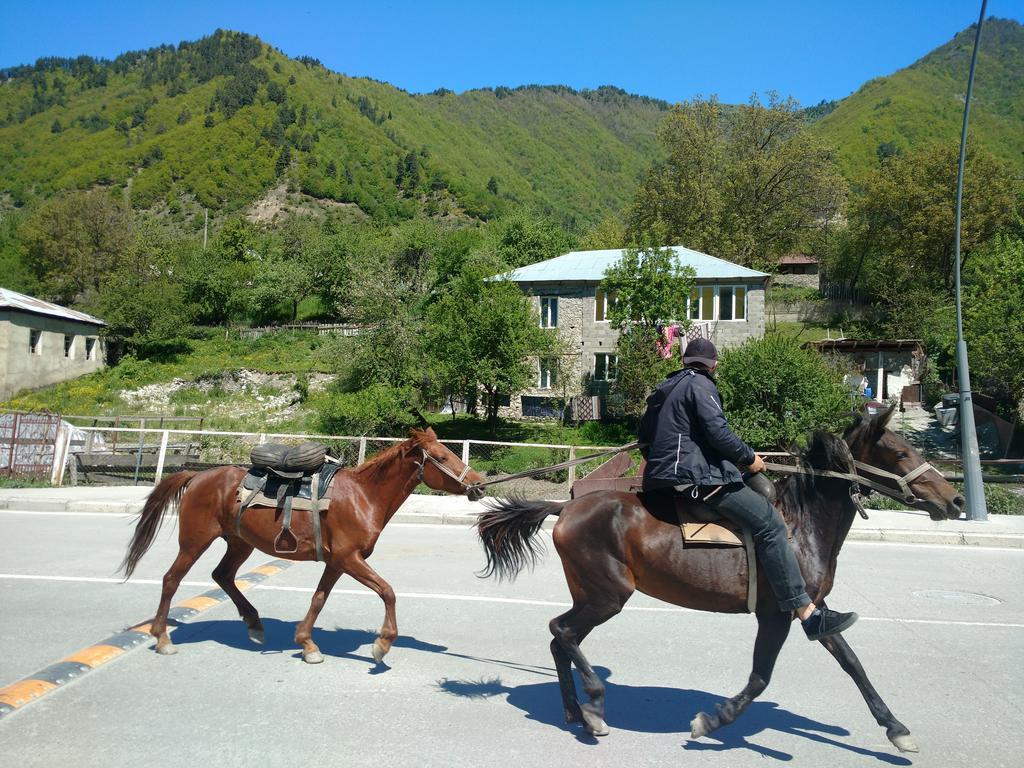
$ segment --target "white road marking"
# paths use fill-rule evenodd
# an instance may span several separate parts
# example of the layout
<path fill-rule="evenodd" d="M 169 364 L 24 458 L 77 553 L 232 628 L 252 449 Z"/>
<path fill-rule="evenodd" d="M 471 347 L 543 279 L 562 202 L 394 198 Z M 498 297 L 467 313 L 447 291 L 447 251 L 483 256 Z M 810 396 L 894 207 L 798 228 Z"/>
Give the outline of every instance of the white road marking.
<path fill-rule="evenodd" d="M 566 608 L 571 606 L 569 602 L 499 597 L 495 596 L 440 593 L 398 592 L 396 596 L 403 599 L 414 599 L 488 603 Z M 132 579 L 126 583 L 120 578 L 100 577 L 51 576 L 26 574 L 0 574 L 0 580 L 50 581 L 61 582 L 123 584 L 151 586 L 163 584 L 161 579 Z M 862 621 L 907 624 L 1024 629 L 1024 623 L 963 621 L 860 616 Z M 706 613 L 685 608 L 672 606 L 626 606 L 623 610 L 627 612 L 666 613 Z M 253 589 L 260 590 L 313 594 L 313 585 L 306 587 L 283 586 L 268 584 L 256 584 Z M 331 595 L 346 595 L 379 599 L 376 594 L 368 590 L 333 589 Z M 181 586 L 202 587 L 216 587 L 216 583 L 203 581 L 182 581 Z M 711 614 L 719 617 L 733 614 Z"/>

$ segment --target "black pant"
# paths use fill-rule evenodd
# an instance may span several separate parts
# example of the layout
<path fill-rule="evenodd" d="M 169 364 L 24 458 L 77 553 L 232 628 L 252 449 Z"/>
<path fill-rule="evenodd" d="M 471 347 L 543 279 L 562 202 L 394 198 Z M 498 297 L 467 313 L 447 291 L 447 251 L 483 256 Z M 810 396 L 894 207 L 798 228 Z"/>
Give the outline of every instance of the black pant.
<path fill-rule="evenodd" d="M 735 483 L 723 487 L 706 501 L 720 515 L 751 530 L 758 560 L 771 585 L 781 611 L 790 611 L 811 603 L 794 553 L 788 541 L 788 532 L 781 515 L 765 497 L 741 483 Z M 715 489 L 706 487 L 701 487 L 702 497 Z"/>

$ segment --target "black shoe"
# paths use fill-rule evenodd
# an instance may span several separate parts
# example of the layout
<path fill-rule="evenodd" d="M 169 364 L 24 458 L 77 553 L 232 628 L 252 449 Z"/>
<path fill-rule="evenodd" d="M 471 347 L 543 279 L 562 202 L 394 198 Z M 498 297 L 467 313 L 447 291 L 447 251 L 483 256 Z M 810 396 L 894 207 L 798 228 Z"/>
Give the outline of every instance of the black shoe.
<path fill-rule="evenodd" d="M 811 616 L 801 622 L 808 639 L 814 641 L 843 632 L 854 624 L 859 617 L 855 612 L 843 613 L 833 611 L 827 608 L 817 608 Z"/>

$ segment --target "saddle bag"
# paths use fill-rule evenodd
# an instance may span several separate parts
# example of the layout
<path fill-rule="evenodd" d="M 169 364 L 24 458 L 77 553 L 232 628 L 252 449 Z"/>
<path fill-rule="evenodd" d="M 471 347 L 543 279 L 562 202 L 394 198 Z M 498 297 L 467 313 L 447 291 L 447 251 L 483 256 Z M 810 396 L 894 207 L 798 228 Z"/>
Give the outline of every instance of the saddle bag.
<path fill-rule="evenodd" d="M 312 473 L 321 467 L 325 461 L 326 449 L 322 444 L 311 442 L 306 442 L 296 446 L 290 446 L 283 444 L 270 443 L 256 446 L 251 451 L 250 459 L 252 466 L 269 469 L 279 473 L 295 473 L 299 475 Z"/>

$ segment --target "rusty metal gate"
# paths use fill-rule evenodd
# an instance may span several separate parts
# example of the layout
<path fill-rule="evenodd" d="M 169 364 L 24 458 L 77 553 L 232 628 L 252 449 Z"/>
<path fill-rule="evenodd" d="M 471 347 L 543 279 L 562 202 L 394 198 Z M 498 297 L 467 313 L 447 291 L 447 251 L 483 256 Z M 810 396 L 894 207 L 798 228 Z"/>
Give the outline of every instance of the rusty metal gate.
<path fill-rule="evenodd" d="M 52 471 L 59 428 L 62 419 L 56 414 L 42 413 L 0 412 L 0 474 L 8 476 L 16 475 L 49 476 Z"/>

